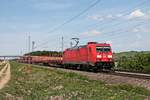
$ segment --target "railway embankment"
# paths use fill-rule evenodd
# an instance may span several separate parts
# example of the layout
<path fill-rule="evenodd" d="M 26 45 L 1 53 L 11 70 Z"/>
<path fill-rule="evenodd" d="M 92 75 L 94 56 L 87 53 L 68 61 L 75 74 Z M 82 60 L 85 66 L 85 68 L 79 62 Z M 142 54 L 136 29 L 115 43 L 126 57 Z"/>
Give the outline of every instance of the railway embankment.
<path fill-rule="evenodd" d="M 0 99 L 8 99 L 35 100 L 43 100 L 41 99 L 48 100 L 62 100 L 69 99 L 67 100 L 74 99 L 84 100 L 83 99 L 89 100 L 94 99 L 116 100 L 120 99 L 141 100 L 146 99 L 146 100 L 150 99 L 150 91 L 146 89 L 139 87 L 129 85 L 115 84 L 109 84 L 105 82 L 99 81 L 100 77 L 99 76 L 97 80 L 97 75 L 93 73 L 84 72 L 78 71 L 78 73 L 76 72 L 65 69 L 50 68 L 46 68 L 38 66 L 32 65 L 22 64 L 14 62 L 11 62 L 11 79 L 10 81 L 4 88 L 0 90 Z M 85 74 L 87 76 L 82 76 Z M 96 75 L 96 77 L 91 75 Z M 103 77 L 105 76 L 100 76 Z"/>

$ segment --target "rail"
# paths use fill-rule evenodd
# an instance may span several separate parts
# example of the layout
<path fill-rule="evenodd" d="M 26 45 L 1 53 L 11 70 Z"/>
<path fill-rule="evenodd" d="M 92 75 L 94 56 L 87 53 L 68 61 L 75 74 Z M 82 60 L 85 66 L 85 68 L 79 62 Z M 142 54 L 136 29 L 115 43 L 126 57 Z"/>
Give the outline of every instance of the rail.
<path fill-rule="evenodd" d="M 137 78 L 146 79 L 150 79 L 150 74 L 137 73 L 129 72 L 117 71 L 113 71 L 115 72 L 111 72 L 110 74 L 122 76 L 129 77 Z"/>

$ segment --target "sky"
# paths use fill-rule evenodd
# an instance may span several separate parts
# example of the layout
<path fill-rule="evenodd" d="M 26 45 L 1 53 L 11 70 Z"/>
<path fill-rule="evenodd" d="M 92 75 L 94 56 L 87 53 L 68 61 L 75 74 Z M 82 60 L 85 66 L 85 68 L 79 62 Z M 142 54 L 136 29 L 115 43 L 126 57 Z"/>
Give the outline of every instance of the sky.
<path fill-rule="evenodd" d="M 28 37 L 31 36 L 31 41 L 35 41 L 35 50 L 54 50 L 61 51 L 61 41 L 62 35 L 64 38 L 64 48 L 69 48 L 70 46 L 71 38 L 77 37 L 80 38 L 80 45 L 84 45 L 88 42 L 93 41 L 103 43 L 111 43 L 114 52 L 131 51 L 150 51 L 150 0 L 90 0 L 0 0 L 0 38 L 1 36 L 0 43 L 0 55 L 21 55 L 25 53 L 29 52 L 28 45 L 29 45 L 28 41 Z M 65 24 L 64 23 L 73 18 L 74 19 L 69 22 Z M 90 9 L 86 10 L 88 7 L 92 7 Z M 97 1 L 96 5 L 92 6 Z"/>

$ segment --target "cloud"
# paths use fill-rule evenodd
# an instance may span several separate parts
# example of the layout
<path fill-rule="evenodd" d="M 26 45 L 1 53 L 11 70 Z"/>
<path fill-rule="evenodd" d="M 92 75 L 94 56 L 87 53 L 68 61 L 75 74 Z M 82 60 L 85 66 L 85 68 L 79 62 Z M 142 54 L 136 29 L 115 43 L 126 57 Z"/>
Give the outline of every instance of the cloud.
<path fill-rule="evenodd" d="M 132 32 L 139 32 L 139 29 L 138 28 L 134 28 L 133 30 L 132 28 Z"/>
<path fill-rule="evenodd" d="M 115 15 L 111 14 L 107 14 L 109 15 L 96 15 L 88 16 L 89 19 L 100 21 L 108 20 L 121 18 L 123 15 L 124 14 L 113 14 Z"/>
<path fill-rule="evenodd" d="M 142 39 L 142 35 L 140 34 L 136 34 L 137 39 L 140 39 L 138 40 Z"/>
<path fill-rule="evenodd" d="M 145 13 L 144 13 L 139 9 L 136 10 L 130 13 L 127 17 L 130 19 L 136 18 L 140 18 L 145 17 Z"/>
<path fill-rule="evenodd" d="M 98 35 L 103 33 L 101 32 L 96 30 L 93 30 L 89 31 L 81 33 L 81 34 L 90 36 L 93 35 Z"/>
<path fill-rule="evenodd" d="M 146 32 L 146 33 L 150 32 L 150 30 L 149 26 L 144 26 L 146 27 L 142 26 L 140 27 L 138 27 L 131 29 L 131 32 L 137 33 L 142 32 L 140 33 Z"/>
<path fill-rule="evenodd" d="M 124 15 L 120 14 L 116 14 L 116 17 L 122 17 Z"/>
<path fill-rule="evenodd" d="M 133 11 L 129 14 L 124 15 L 123 13 L 112 14 L 104 15 L 96 15 L 88 16 L 88 18 L 91 18 L 89 19 L 100 21 L 108 20 L 112 19 L 110 20 L 117 19 L 127 20 L 134 19 L 140 19 L 145 20 L 146 19 L 150 19 L 150 11 L 144 12 L 140 10 L 142 9 L 138 9 Z"/>
<path fill-rule="evenodd" d="M 88 18 L 94 20 L 101 21 L 105 20 L 103 19 L 105 18 L 100 15 L 94 15 L 92 16 L 88 16 Z"/>
<path fill-rule="evenodd" d="M 149 20 L 150 18 L 150 11 L 144 12 L 139 9 L 138 9 L 136 10 L 135 10 L 125 17 L 125 18 L 131 20 L 129 19 L 133 19 L 140 20 L 138 19 L 143 20 Z"/>
<path fill-rule="evenodd" d="M 113 15 L 107 15 L 106 18 L 109 19 L 110 19 L 114 18 Z"/>
<path fill-rule="evenodd" d="M 113 15 L 110 14 L 106 15 L 96 15 L 88 16 L 89 19 L 100 21 L 108 20 L 113 19 L 117 17 L 117 18 L 123 16 L 121 14 Z"/>

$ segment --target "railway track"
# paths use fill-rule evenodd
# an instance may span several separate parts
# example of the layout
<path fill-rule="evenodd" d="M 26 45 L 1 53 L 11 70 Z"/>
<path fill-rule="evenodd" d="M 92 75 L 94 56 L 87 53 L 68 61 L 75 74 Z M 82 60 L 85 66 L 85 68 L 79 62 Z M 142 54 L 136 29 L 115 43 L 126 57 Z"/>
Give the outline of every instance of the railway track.
<path fill-rule="evenodd" d="M 131 72 L 117 71 L 113 71 L 115 72 L 111 72 L 107 74 L 119 75 L 118 76 L 130 77 L 144 79 L 150 79 L 150 74 L 136 73 Z"/>
<path fill-rule="evenodd" d="M 143 79 L 150 79 L 150 74 L 138 73 L 131 72 L 119 71 L 120 70 L 114 71 L 105 71 L 93 72 L 85 70 L 84 72 L 83 70 L 81 71 L 82 70 L 72 69 L 63 68 L 59 66 L 54 65 L 56 66 L 52 66 L 49 68 L 53 67 L 54 68 L 63 69 L 75 71 L 80 71 L 84 73 L 85 72 L 94 73 L 92 74 L 96 73 L 94 74 L 98 73 L 102 73 L 106 74 L 119 76 L 128 77 L 138 78 Z M 48 68 L 50 67 L 48 66 L 47 66 Z"/>
<path fill-rule="evenodd" d="M 144 74 L 145 73 L 125 72 L 125 71 L 119 71 L 118 69 L 117 71 L 99 71 L 99 72 L 93 72 L 93 73 L 105 73 L 105 74 L 116 75 L 116 76 L 123 76 L 123 77 L 133 77 L 133 78 L 140 78 L 140 79 L 150 79 L 150 74 Z M 86 70 L 86 71 L 83 71 L 83 72 L 86 72 L 87 71 L 88 73 L 89 71 Z M 71 69 L 71 70 L 74 70 L 74 69 Z M 80 70 L 77 70 L 77 71 L 80 71 Z M 56 67 L 56 66 L 55 66 Z M 91 72 L 91 71 L 90 72 Z"/>

